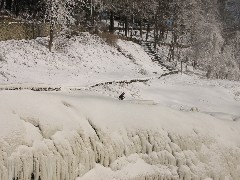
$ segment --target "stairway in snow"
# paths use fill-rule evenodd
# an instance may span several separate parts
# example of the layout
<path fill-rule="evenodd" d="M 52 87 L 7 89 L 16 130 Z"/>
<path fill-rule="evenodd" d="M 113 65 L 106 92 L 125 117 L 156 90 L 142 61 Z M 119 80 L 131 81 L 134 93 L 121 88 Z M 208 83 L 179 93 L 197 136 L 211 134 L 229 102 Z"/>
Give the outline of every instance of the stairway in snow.
<path fill-rule="evenodd" d="M 145 51 L 150 56 L 154 63 L 155 62 L 156 62 L 168 70 L 169 71 L 174 73 L 172 74 L 179 72 L 176 69 L 170 66 L 165 64 L 162 60 L 160 56 L 156 53 L 154 46 L 154 42 L 148 41 L 143 41 L 142 40 L 141 45 Z"/>

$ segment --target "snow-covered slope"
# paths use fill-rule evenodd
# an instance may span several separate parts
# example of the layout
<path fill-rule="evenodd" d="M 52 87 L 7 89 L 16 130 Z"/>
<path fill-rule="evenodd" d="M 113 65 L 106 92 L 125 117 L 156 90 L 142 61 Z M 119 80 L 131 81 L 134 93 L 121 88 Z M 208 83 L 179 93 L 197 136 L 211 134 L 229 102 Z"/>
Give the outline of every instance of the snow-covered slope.
<path fill-rule="evenodd" d="M 133 99 L 150 100 L 160 104 L 166 106 L 179 110 L 183 111 L 187 111 L 194 110 L 220 117 L 224 119 L 234 121 L 240 119 L 240 82 L 224 80 L 215 80 L 200 78 L 198 75 L 176 74 L 170 76 L 162 77 L 159 79 L 153 79 L 143 83 L 138 82 L 130 84 L 114 84 L 95 87 L 91 89 L 92 91 L 116 97 L 122 92 L 125 92 L 127 99 Z"/>
<path fill-rule="evenodd" d="M 240 180 L 240 83 L 222 80 L 207 80 L 195 75 L 180 74 L 164 77 L 169 71 L 153 62 L 141 46 L 131 42 L 119 40 L 116 47 L 109 46 L 99 38 L 84 32 L 81 36 L 68 39 L 61 38 L 56 40 L 54 46 L 54 50 L 51 54 L 46 47 L 47 39 L 43 38 L 27 41 L 10 41 L 0 42 L 0 180 L 27 180 L 31 179 L 38 180 L 95 180 L 130 179 L 134 180 L 149 179 L 213 179 Z M 21 89 L 31 89 L 54 90 L 57 92 L 37 92 Z M 115 100 L 122 92 L 126 92 L 126 101 Z M 16 89 L 16 91 L 6 91 L 2 89 Z M 164 57 L 164 51 L 160 52 Z"/>
<path fill-rule="evenodd" d="M 0 179 L 22 179 L 27 180 L 31 178 L 45 180 L 74 179 L 79 176 L 83 179 L 156 179 L 202 179 L 206 178 L 219 179 L 240 179 L 240 174 L 240 125 L 240 121 L 229 121 L 221 120 L 211 116 L 197 112 L 182 112 L 159 105 L 138 104 L 120 101 L 108 97 L 92 95 L 84 95 L 80 93 L 17 91 L 0 91 L 0 100 L 1 118 L 0 125 Z"/>
<path fill-rule="evenodd" d="M 96 36 L 86 33 L 82 33 L 81 35 L 70 39 L 64 38 L 60 38 L 55 40 L 54 50 L 51 54 L 47 48 L 47 39 L 41 38 L 35 40 L 9 41 L 4 41 L 0 42 L 0 84 L 15 84 L 24 83 L 45 84 L 67 86 L 89 86 L 101 82 L 117 80 L 122 80 L 157 75 L 154 73 L 163 74 L 163 68 L 151 62 L 151 59 L 139 45 L 120 40 L 118 41 L 119 47 L 117 48 L 107 45 L 103 40 Z M 125 48 L 129 48 L 132 50 L 127 52 Z"/>

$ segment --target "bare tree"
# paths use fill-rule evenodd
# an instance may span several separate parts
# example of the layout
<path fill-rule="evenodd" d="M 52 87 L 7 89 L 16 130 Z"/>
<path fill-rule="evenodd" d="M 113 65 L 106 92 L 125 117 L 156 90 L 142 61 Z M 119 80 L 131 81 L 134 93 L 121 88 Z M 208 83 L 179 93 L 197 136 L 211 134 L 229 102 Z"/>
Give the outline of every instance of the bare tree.
<path fill-rule="evenodd" d="M 52 51 L 53 42 L 54 34 L 54 30 L 57 28 L 55 27 L 60 28 L 61 31 L 66 31 L 69 27 L 70 25 L 74 23 L 75 20 L 74 19 L 72 10 L 75 4 L 75 1 L 73 0 L 46 0 L 47 7 L 47 11 L 48 17 L 50 24 L 50 33 L 49 46 L 49 50 Z"/>

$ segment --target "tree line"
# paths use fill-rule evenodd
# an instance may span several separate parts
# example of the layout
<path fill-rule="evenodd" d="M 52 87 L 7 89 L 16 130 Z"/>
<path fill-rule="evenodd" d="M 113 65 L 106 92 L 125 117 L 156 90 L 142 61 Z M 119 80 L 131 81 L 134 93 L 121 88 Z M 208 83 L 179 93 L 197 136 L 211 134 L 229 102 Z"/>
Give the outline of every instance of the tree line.
<path fill-rule="evenodd" d="M 197 67 L 201 67 L 207 71 L 207 76 L 221 78 L 236 79 L 240 79 L 240 40 L 239 36 L 240 24 L 240 4 L 238 0 L 143 0 L 0 0 L 0 7 L 1 11 L 6 11 L 18 18 L 33 21 L 39 21 L 50 22 L 51 26 L 49 47 L 52 41 L 54 25 L 60 24 L 63 29 L 67 29 L 72 25 L 80 25 L 89 31 L 96 32 L 103 31 L 102 24 L 104 20 L 108 20 L 108 26 L 104 26 L 106 32 L 113 33 L 117 30 L 123 32 L 122 35 L 129 37 L 133 37 L 136 31 L 140 40 L 145 41 L 150 41 L 149 35 L 154 35 L 151 39 L 155 48 L 164 45 L 169 45 L 169 53 L 167 61 L 176 61 L 186 62 L 190 60 Z M 166 43 L 166 34 L 171 34 L 171 38 L 170 42 Z M 120 23 L 116 26 L 116 22 Z"/>

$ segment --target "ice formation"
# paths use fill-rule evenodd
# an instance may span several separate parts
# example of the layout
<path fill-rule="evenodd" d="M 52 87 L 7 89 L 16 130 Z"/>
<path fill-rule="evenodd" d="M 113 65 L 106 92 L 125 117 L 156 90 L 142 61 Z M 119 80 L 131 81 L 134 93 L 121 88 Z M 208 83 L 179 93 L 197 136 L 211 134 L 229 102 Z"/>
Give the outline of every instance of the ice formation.
<path fill-rule="evenodd" d="M 180 179 L 185 180 L 210 178 L 216 180 L 231 179 L 236 180 L 240 179 L 240 141 L 239 137 L 240 127 L 239 121 L 233 122 L 220 120 L 211 116 L 197 112 L 181 112 L 157 105 L 147 104 L 138 104 L 127 102 L 122 102 L 106 97 L 81 95 L 77 93 L 70 94 L 62 92 L 34 92 L 26 91 L 0 91 L 1 122 L 0 143 L 0 180 L 27 180 L 31 179 L 38 180 L 73 180 L 84 175 L 95 167 L 105 168 L 109 171 L 103 179 L 168 179 Z M 140 164 L 144 168 L 140 171 L 133 171 L 129 173 L 126 169 L 131 170 L 131 166 Z"/>

